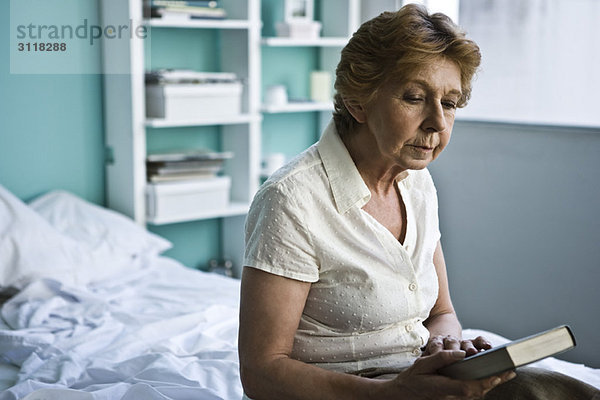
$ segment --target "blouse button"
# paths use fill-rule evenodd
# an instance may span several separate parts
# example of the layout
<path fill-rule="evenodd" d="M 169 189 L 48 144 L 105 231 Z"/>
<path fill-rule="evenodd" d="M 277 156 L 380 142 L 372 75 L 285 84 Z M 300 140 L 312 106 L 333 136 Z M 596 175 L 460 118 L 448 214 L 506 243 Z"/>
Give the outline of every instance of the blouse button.
<path fill-rule="evenodd" d="M 412 352 L 413 355 L 415 356 L 419 356 L 423 353 L 422 352 L 420 348 L 415 348 Z"/>
<path fill-rule="evenodd" d="M 414 328 L 413 325 L 409 324 L 410 325 L 406 325 L 405 328 L 407 332 L 412 332 Z"/>
<path fill-rule="evenodd" d="M 417 284 L 413 282 L 414 283 L 410 283 L 410 285 L 408 287 L 410 291 L 416 291 L 417 287 Z"/>

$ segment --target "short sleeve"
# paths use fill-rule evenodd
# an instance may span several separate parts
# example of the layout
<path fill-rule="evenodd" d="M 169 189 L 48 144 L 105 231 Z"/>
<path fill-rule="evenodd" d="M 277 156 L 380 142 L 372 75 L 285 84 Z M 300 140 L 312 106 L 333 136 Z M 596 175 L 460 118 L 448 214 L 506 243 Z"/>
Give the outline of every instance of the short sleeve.
<path fill-rule="evenodd" d="M 305 228 L 303 222 L 307 220 L 303 215 L 303 209 L 297 206 L 294 195 L 280 184 L 270 184 L 266 183 L 257 193 L 250 208 L 246 221 L 244 265 L 285 277 L 306 282 L 316 282 L 319 278 L 319 269 L 314 247 L 309 233 Z"/>

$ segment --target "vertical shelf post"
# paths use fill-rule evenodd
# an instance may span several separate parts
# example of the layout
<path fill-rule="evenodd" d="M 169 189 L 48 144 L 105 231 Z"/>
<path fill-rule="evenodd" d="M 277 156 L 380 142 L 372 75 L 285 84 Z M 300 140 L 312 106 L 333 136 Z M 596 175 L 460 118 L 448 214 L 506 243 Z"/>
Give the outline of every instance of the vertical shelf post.
<path fill-rule="evenodd" d="M 145 117 L 144 78 L 144 41 L 134 36 L 128 40 L 103 40 L 104 100 L 105 142 L 114 154 L 114 162 L 106 166 L 106 189 L 108 206 L 131 217 L 139 224 L 145 224 L 145 168 L 146 140 L 144 123 Z M 129 25 L 137 27 L 142 25 L 142 0 L 121 1 L 109 0 L 101 0 L 101 17 L 105 25 Z"/>

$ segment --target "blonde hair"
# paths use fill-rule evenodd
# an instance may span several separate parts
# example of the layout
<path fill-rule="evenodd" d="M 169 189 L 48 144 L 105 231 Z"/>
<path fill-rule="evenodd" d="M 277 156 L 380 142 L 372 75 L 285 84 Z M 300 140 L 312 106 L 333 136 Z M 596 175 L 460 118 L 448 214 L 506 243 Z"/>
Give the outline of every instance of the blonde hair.
<path fill-rule="evenodd" d="M 345 106 L 344 100 L 365 104 L 369 103 L 377 95 L 378 89 L 390 81 L 401 82 L 404 77 L 441 56 L 456 63 L 461 71 L 461 97 L 457 107 L 464 107 L 471 95 L 471 82 L 480 64 L 481 58 L 480 50 L 476 43 L 466 37 L 465 33 L 448 17 L 442 13 L 429 14 L 424 5 L 408 4 L 396 12 L 385 12 L 361 25 L 341 52 L 341 59 L 336 70 L 334 107 L 334 119 L 339 134 L 344 135 L 355 130 L 357 123 Z"/>

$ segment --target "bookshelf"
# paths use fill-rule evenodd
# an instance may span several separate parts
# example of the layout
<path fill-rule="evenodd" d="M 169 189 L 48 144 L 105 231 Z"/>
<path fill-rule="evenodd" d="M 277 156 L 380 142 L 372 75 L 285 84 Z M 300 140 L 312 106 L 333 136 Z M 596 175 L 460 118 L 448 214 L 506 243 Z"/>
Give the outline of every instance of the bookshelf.
<path fill-rule="evenodd" d="M 109 207 L 130 216 L 140 224 L 172 224 L 180 222 L 217 218 L 221 219 L 221 247 L 223 255 L 233 260 L 238 269 L 242 262 L 243 252 L 243 231 L 244 219 L 260 180 L 260 26 L 260 0 L 221 0 L 220 4 L 226 9 L 228 18 L 223 20 L 168 20 L 143 18 L 143 0 L 101 0 L 101 20 L 114 25 L 127 24 L 131 20 L 134 25 L 147 27 L 151 33 L 164 29 L 189 30 L 207 30 L 217 32 L 219 40 L 218 60 L 221 70 L 208 72 L 234 72 L 244 83 L 242 98 L 242 113 L 231 117 L 210 117 L 198 119 L 173 121 L 159 118 L 146 118 L 145 89 L 145 72 L 148 68 L 147 59 L 153 55 L 144 54 L 147 48 L 142 41 L 131 40 L 125 43 L 107 41 L 103 49 L 103 63 L 106 71 L 110 71 L 111 65 L 118 64 L 126 73 L 106 73 L 104 79 L 105 143 L 114 160 L 106 166 L 107 203 Z M 231 179 L 230 203 L 221 209 L 203 210 L 199 206 L 198 211 L 183 218 L 148 218 L 146 207 L 146 169 L 147 139 L 148 129 L 168 136 L 173 128 L 191 128 L 195 127 L 216 127 L 222 149 L 233 152 L 235 157 L 227 162 L 225 172 Z"/>

